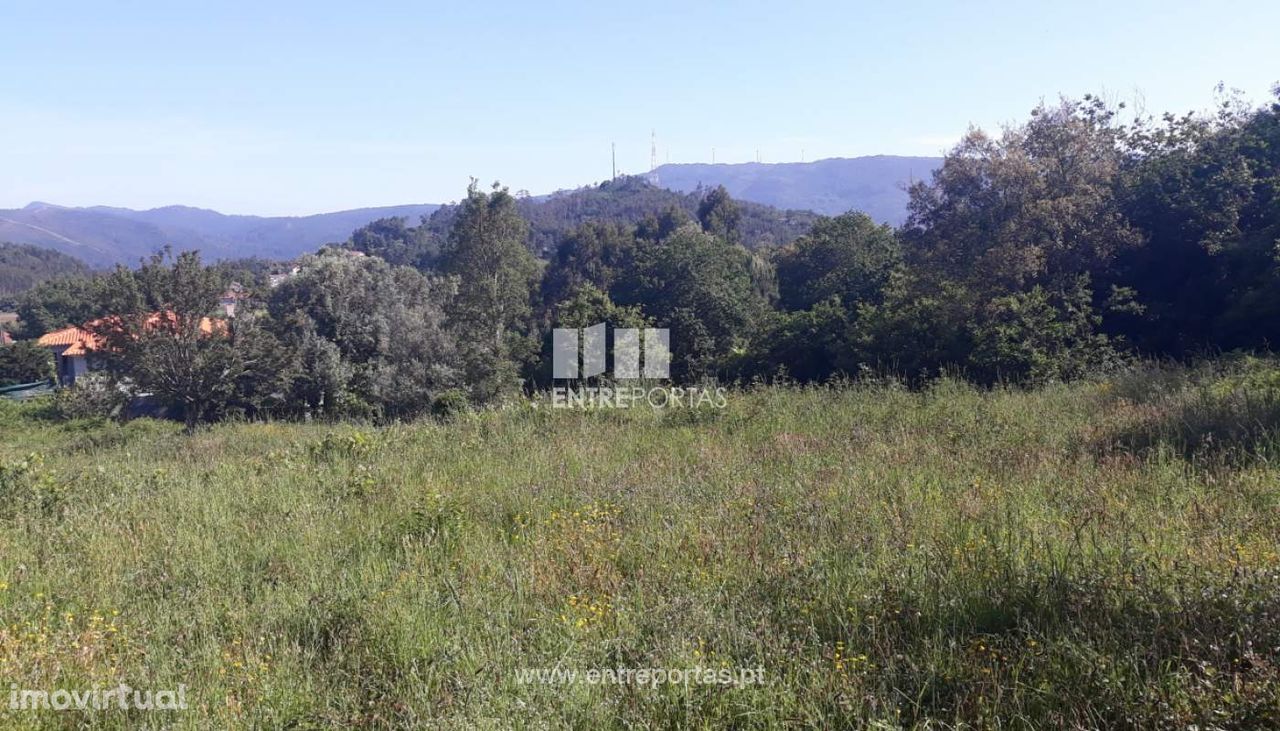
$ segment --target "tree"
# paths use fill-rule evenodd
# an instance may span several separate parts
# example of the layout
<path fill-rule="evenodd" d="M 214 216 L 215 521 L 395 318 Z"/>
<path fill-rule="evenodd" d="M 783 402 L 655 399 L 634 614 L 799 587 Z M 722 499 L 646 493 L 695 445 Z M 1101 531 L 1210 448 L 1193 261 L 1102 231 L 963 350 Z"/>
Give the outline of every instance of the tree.
<path fill-rule="evenodd" d="M 851 309 L 861 303 L 879 302 L 881 292 L 891 273 L 900 266 L 902 257 L 900 247 L 892 228 L 876 224 L 864 214 L 853 212 L 832 218 L 820 220 L 807 235 L 801 237 L 775 254 L 780 306 L 788 310 L 804 310 L 835 296 Z"/>
<path fill-rule="evenodd" d="M 858 305 L 848 343 L 852 351 L 845 359 L 863 368 L 892 372 L 917 382 L 936 376 L 944 368 L 963 368 L 971 361 L 974 345 L 969 314 L 951 305 L 963 296 L 956 284 L 944 283 L 941 289 L 934 290 L 921 284 L 916 271 L 905 269 L 892 275 L 883 290 L 883 303 Z"/>
<path fill-rule="evenodd" d="M 84 325 L 104 343 L 98 354 L 106 360 L 117 374 L 160 401 L 181 411 L 187 429 L 220 416 L 234 399 L 237 381 L 245 371 L 246 360 L 227 321 L 209 318 L 226 284 L 220 271 L 202 266 L 197 252 L 184 252 L 173 259 L 167 250 L 152 257 L 135 272 L 119 267 L 106 281 L 102 293 L 104 308 L 112 313 Z"/>
<path fill-rule="evenodd" d="M 625 176 L 597 184 L 544 196 L 526 198 L 516 197 L 516 209 L 530 227 L 525 246 L 537 256 L 549 259 L 554 257 L 556 247 L 573 229 L 587 222 L 612 223 L 643 228 L 642 237 L 652 240 L 664 238 L 686 221 L 693 220 L 707 192 L 703 190 L 681 193 L 649 184 L 643 177 Z M 741 215 L 738 224 L 740 243 L 750 249 L 781 245 L 806 231 L 821 216 L 810 211 L 780 210 L 766 205 L 744 201 L 734 201 Z M 444 243 L 465 202 L 461 204 L 441 206 L 422 224 L 436 240 Z"/>
<path fill-rule="evenodd" d="M 545 270 L 541 285 L 541 295 L 545 307 L 564 301 L 586 284 L 606 292 L 610 289 L 621 274 L 633 265 L 636 245 L 636 236 L 622 224 L 603 222 L 587 222 L 574 229 L 557 246 L 555 255 Z"/>
<path fill-rule="evenodd" d="M 543 329 L 540 356 L 536 364 L 527 369 L 528 378 L 535 386 L 547 387 L 552 381 L 553 340 L 552 335 L 553 328 L 587 328 L 603 322 L 609 326 L 606 331 L 606 352 L 613 353 L 613 331 L 618 328 L 645 328 L 654 326 L 652 319 L 645 316 L 639 307 L 616 305 L 608 294 L 591 283 L 583 283 L 575 289 L 564 299 L 552 306 L 548 313 L 548 326 Z"/>
<path fill-rule="evenodd" d="M 297 351 L 289 347 L 271 330 L 269 318 L 259 311 L 240 308 L 234 320 L 230 321 L 230 337 L 240 357 L 240 368 L 235 377 L 234 394 L 227 408 L 251 417 L 297 413 L 292 397 L 293 386 L 302 375 Z"/>
<path fill-rule="evenodd" d="M 17 311 L 21 325 L 20 336 L 27 338 L 36 338 L 48 332 L 72 325 L 79 326 L 90 320 L 109 313 L 102 309 L 102 279 L 95 277 L 66 277 L 47 280 L 36 285 L 19 298 Z"/>
<path fill-rule="evenodd" d="M 31 341 L 21 341 L 8 345 L 0 345 L 0 387 L 29 383 L 50 379 L 53 375 L 53 364 L 50 352 Z"/>
<path fill-rule="evenodd" d="M 311 412 L 331 416 L 353 415 L 380 418 L 406 418 L 426 412 L 439 394 L 460 384 L 457 345 L 445 326 L 446 283 L 430 279 L 409 267 L 393 267 L 380 259 L 326 255 L 303 258 L 298 274 L 274 289 L 267 305 L 276 337 L 296 354 L 299 373 L 293 384 L 293 397 Z"/>
<path fill-rule="evenodd" d="M 1106 279 L 1120 254 L 1142 244 L 1142 235 L 1127 219 L 1116 193 L 1124 160 L 1122 128 L 1114 122 L 1115 112 L 1098 100 L 1087 96 L 1084 101 L 1037 108 L 1026 125 L 1006 130 L 999 140 L 972 130 L 950 154 L 929 183 L 917 183 L 910 190 L 909 219 L 904 231 L 905 249 L 914 271 L 915 297 L 937 300 L 951 313 L 947 319 L 969 331 L 946 336 L 948 342 L 973 341 L 1015 297 L 1040 290 L 1037 300 L 1042 306 L 1059 307 L 1068 302 L 1090 309 L 1084 321 L 1100 323 L 1112 293 Z M 1026 362 L 1001 363 L 983 357 L 980 371 L 969 353 L 959 365 L 968 365 L 980 379 L 1025 375 Z M 1077 292 L 1081 275 L 1087 275 L 1091 290 L 1083 302 Z M 1074 318 L 1073 313 L 1059 312 L 1061 318 Z"/>
<path fill-rule="evenodd" d="M 989 315 L 975 331 L 975 349 L 971 360 L 978 371 L 999 379 L 1007 376 L 1034 383 L 1080 377 L 1119 360 L 1105 335 L 1098 331 L 1101 318 L 1091 304 L 1091 288 L 1088 274 L 1080 274 L 1074 288 L 1052 293 L 1039 285 L 1026 292 L 1019 292 L 991 301 Z"/>
<path fill-rule="evenodd" d="M 1145 235 L 1147 245 L 1123 254 L 1110 281 L 1134 291 L 1141 309 L 1114 327 L 1148 353 L 1179 357 L 1207 349 L 1272 347 L 1280 338 L 1280 273 L 1275 246 L 1280 231 L 1280 103 L 1256 111 L 1231 98 L 1225 98 L 1214 115 L 1165 116 L 1162 125 L 1138 127 L 1129 136 L 1130 163 L 1123 180 L 1122 197 L 1126 215 Z"/>
<path fill-rule="evenodd" d="M 697 217 L 704 231 L 720 238 L 729 243 L 736 244 L 741 243 L 740 230 L 742 215 L 740 207 L 730 196 L 724 186 L 720 185 L 708 192 L 701 202 L 697 210 Z"/>
<path fill-rule="evenodd" d="M 673 205 L 668 206 L 659 213 L 651 213 L 642 218 L 636 227 L 636 238 L 642 240 L 655 243 L 667 238 L 678 229 L 694 220 L 684 209 Z"/>
<path fill-rule="evenodd" d="M 745 379 L 784 376 L 803 382 L 827 380 L 838 373 L 851 371 L 856 362 L 850 348 L 850 314 L 836 296 L 805 309 L 792 312 L 773 312 L 768 315 L 759 335 L 738 365 L 736 375 Z"/>
<path fill-rule="evenodd" d="M 538 263 L 524 245 L 529 228 L 517 211 L 515 199 L 495 182 L 492 194 L 482 193 L 473 181 L 451 230 L 441 260 L 441 271 L 456 278 L 456 291 L 448 311 L 451 326 L 463 344 L 468 382 L 476 399 L 481 401 L 491 400 L 518 388 L 518 365 L 536 353 L 536 340 L 530 341 L 533 286 L 540 272 Z"/>
<path fill-rule="evenodd" d="M 694 379 L 713 375 L 730 352 L 746 343 L 766 305 L 753 284 L 750 253 L 689 225 L 678 230 L 665 240 L 637 248 L 636 266 L 615 286 L 614 299 L 621 305 L 637 305 L 661 327 L 671 329 L 672 375 L 678 379 Z"/>

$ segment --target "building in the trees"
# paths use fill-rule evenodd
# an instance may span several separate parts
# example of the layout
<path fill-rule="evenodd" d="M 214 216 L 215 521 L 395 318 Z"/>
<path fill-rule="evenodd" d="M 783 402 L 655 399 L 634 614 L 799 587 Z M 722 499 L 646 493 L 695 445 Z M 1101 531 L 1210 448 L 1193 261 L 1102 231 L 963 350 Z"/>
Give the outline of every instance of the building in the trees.
<path fill-rule="evenodd" d="M 102 359 L 94 355 L 101 352 L 105 345 L 102 338 L 85 328 L 70 326 L 44 334 L 37 341 L 37 345 L 48 348 L 54 356 L 57 378 L 60 385 L 71 386 L 79 378 L 100 366 Z M 147 319 L 143 327 L 149 329 L 173 330 L 169 326 L 176 323 L 177 317 L 172 313 L 153 313 Z M 216 332 L 224 334 L 228 332 L 226 320 L 203 317 L 198 325 L 202 335 L 211 335 Z M 86 328 L 94 328 L 108 321 L 104 318 L 88 324 Z"/>
<path fill-rule="evenodd" d="M 93 351 L 99 349 L 100 341 L 95 335 L 79 327 L 71 326 L 42 335 L 37 341 L 37 345 L 48 348 L 54 356 L 56 374 L 59 384 L 65 386 L 73 385 L 75 380 L 91 370 L 91 359 Z"/>
<path fill-rule="evenodd" d="M 222 310 L 224 315 L 229 318 L 234 318 L 236 313 L 237 306 L 243 301 L 248 299 L 248 293 L 242 285 L 237 282 L 232 282 L 227 289 L 221 296 L 219 300 L 219 306 Z"/>
<path fill-rule="evenodd" d="M 300 271 L 299 267 L 295 266 L 286 271 L 279 271 L 271 273 L 268 277 L 268 287 L 275 288 L 288 279 L 297 275 Z"/>

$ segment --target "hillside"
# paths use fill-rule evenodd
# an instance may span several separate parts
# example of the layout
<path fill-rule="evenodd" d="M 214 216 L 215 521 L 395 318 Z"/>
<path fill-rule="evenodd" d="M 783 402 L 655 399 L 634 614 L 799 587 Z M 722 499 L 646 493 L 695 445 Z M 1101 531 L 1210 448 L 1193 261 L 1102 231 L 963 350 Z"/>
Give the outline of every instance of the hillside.
<path fill-rule="evenodd" d="M 35 202 L 22 209 L 0 210 L 0 240 L 46 247 L 77 257 L 91 265 L 100 267 L 120 263 L 132 264 L 167 244 L 178 250 L 199 249 L 209 260 L 255 256 L 273 259 L 288 259 L 328 243 L 345 240 L 354 229 L 376 219 L 391 216 L 420 217 L 431 214 L 437 206 L 427 204 L 358 209 L 299 217 L 269 217 L 230 215 L 181 205 L 142 211 L 105 207 L 75 208 Z"/>
<path fill-rule="evenodd" d="M 634 224 L 651 215 L 658 215 L 674 206 L 693 217 L 702 196 L 696 193 L 681 193 L 650 185 L 641 177 L 624 177 L 613 181 L 543 196 L 522 198 L 517 202 L 520 213 L 530 224 L 529 248 L 540 255 L 549 255 L 563 234 L 585 221 L 611 221 Z M 807 231 L 819 217 L 808 210 L 780 210 L 771 206 L 739 200 L 742 216 L 740 226 L 744 244 L 749 248 L 783 245 Z M 444 206 L 430 217 L 427 225 L 434 235 L 444 236 L 452 222 L 456 206 Z"/>
<path fill-rule="evenodd" d="M 683 192 L 692 192 L 700 186 L 711 187 L 722 185 L 736 198 L 781 208 L 811 210 L 827 215 L 835 215 L 851 210 L 863 211 L 877 221 L 897 225 L 905 219 L 907 202 L 906 185 L 913 180 L 927 179 L 933 170 L 941 165 L 941 158 L 880 155 L 854 158 L 834 158 L 805 163 L 685 164 L 661 165 L 657 170 L 660 186 Z"/>
<path fill-rule="evenodd" d="M 0 243 L 0 308 L 13 297 L 48 279 L 65 275 L 78 275 L 87 273 L 88 267 L 78 259 L 54 250 L 31 245 Z"/>

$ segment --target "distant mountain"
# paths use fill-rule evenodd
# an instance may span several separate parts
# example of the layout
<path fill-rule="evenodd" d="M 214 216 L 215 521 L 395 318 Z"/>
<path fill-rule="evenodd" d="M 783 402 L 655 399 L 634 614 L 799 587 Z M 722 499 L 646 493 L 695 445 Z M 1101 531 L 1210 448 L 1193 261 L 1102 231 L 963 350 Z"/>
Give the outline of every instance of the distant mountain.
<path fill-rule="evenodd" d="M 269 217 L 229 215 L 198 208 L 173 206 L 142 211 L 108 207 L 74 208 L 35 202 L 21 209 L 0 210 L 0 241 L 29 244 L 53 249 L 78 258 L 97 268 L 118 263 L 133 264 L 167 244 L 176 250 L 199 249 L 207 260 L 256 256 L 273 259 L 289 259 L 327 243 L 345 241 L 353 230 L 379 218 L 402 216 L 415 221 L 434 212 L 439 206 L 428 204 L 359 209 L 298 217 Z"/>
<path fill-rule="evenodd" d="M 591 218 L 630 222 L 673 205 L 691 212 L 697 207 L 697 188 L 724 185 L 731 195 L 744 203 L 743 232 L 747 246 L 779 245 L 788 242 L 811 225 L 814 212 L 832 216 L 856 208 L 878 221 L 897 224 L 905 219 L 908 182 L 927 178 L 941 163 L 941 158 L 876 156 L 800 163 L 759 164 L 671 164 L 657 168 L 660 188 L 653 188 L 637 178 L 623 178 L 609 183 L 520 200 L 520 208 L 531 224 L 530 247 L 541 254 L 550 251 L 565 228 Z M 96 268 L 119 263 L 133 264 L 167 244 L 176 250 L 199 249 L 207 260 L 253 257 L 289 259 L 327 243 L 344 242 L 354 230 L 381 218 L 406 217 L 411 226 L 442 207 L 428 204 L 367 208 L 298 217 L 268 217 L 232 215 L 180 205 L 141 211 L 108 207 L 73 208 L 37 202 L 18 210 L 0 210 L 0 240 L 59 250 Z M 443 209 L 430 229 L 438 234 L 450 217 L 450 208 Z"/>
<path fill-rule="evenodd" d="M 657 167 L 658 185 L 681 192 L 691 192 L 700 187 L 724 186 L 733 197 L 785 209 L 805 209 L 828 215 L 835 215 L 851 210 L 862 211 L 878 222 L 897 225 L 905 221 L 907 198 L 905 188 L 910 181 L 928 179 L 933 171 L 941 166 L 942 159 L 933 157 L 872 156 L 853 158 L 834 158 L 805 163 L 685 164 L 670 164 Z"/>

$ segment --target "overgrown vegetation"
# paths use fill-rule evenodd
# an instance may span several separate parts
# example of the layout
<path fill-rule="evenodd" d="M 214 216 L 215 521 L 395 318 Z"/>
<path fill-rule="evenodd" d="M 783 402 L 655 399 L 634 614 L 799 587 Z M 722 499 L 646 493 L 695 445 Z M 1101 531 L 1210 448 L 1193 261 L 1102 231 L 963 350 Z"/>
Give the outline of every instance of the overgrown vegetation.
<path fill-rule="evenodd" d="M 225 424 L 185 437 L 177 425 L 141 419 L 126 424 L 47 420 L 36 404 L 0 406 L 0 669 L 18 687 L 187 686 L 192 708 L 183 714 L 96 712 L 91 720 L 105 727 L 502 727 L 513 722 L 552 727 L 764 727 L 1267 728 L 1280 724 L 1280 475 L 1274 462 L 1278 425 L 1263 406 L 1243 412 L 1240 399 L 1272 403 L 1280 371 L 1274 363 L 1250 361 L 1189 370 L 1166 366 L 1075 385 L 985 390 L 945 379 L 918 390 L 871 380 L 830 387 L 773 387 L 733 393 L 723 412 L 567 411 L 525 406 L 435 422 L 376 428 L 274 423 Z M 764 667 L 763 686 L 631 687 L 521 684 L 518 669 L 552 667 Z M 51 713 L 6 715 L 5 726 L 77 725 L 88 716 Z"/>

